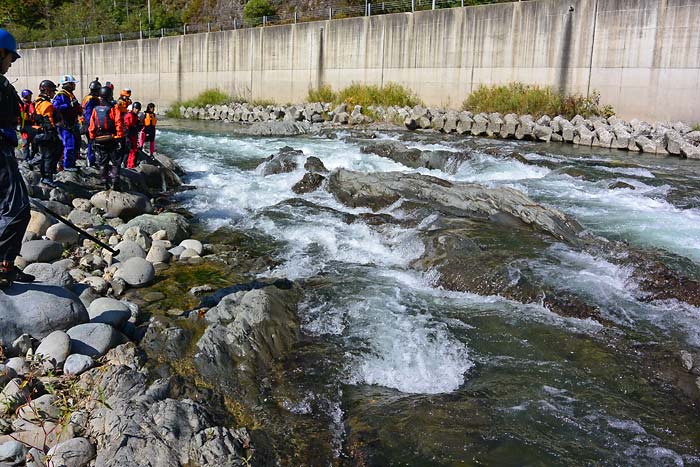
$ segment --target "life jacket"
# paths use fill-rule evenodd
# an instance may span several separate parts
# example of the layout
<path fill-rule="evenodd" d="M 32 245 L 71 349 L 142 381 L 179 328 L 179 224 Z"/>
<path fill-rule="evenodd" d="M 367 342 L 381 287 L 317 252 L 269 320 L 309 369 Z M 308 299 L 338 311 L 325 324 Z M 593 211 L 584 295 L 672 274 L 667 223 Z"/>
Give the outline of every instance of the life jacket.
<path fill-rule="evenodd" d="M 35 113 L 34 106 L 32 102 L 26 103 L 28 102 L 23 102 L 20 106 L 20 127 L 23 128 L 27 126 L 31 126 L 33 123 L 33 117 Z"/>
<path fill-rule="evenodd" d="M 96 139 L 107 136 L 113 136 L 117 134 L 116 124 L 111 114 L 111 110 L 110 106 L 100 105 L 94 108 L 93 113 L 97 123 L 97 127 L 95 133 Z"/>
<path fill-rule="evenodd" d="M 73 123 L 77 121 L 79 116 L 82 114 L 82 107 L 69 107 L 68 109 L 62 112 L 64 119 L 67 123 Z M 54 97 L 61 95 L 65 95 L 69 102 L 73 101 L 75 98 L 74 94 L 64 89 L 59 89 Z"/>
<path fill-rule="evenodd" d="M 39 114 L 38 111 L 41 103 L 48 102 L 51 106 L 51 99 L 41 94 L 34 102 L 34 111 L 30 118 L 34 123 L 34 127 L 40 130 L 45 132 L 54 129 L 55 124 L 59 114 L 54 111 L 52 116 L 54 120 L 53 123 L 48 115 Z"/>
<path fill-rule="evenodd" d="M 155 127 L 157 122 L 156 118 L 155 113 L 150 112 L 146 112 L 145 114 L 144 121 L 143 123 L 145 127 L 151 127 L 151 126 Z"/>

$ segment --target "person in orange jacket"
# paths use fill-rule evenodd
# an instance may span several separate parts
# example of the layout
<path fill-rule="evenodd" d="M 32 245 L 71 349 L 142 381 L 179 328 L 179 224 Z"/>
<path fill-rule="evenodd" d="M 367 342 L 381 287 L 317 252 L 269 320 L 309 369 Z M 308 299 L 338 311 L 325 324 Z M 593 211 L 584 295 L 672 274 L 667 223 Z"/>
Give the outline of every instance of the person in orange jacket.
<path fill-rule="evenodd" d="M 148 103 L 147 107 L 144 114 L 143 123 L 143 128 L 140 135 L 140 147 L 143 148 L 146 142 L 150 142 L 150 155 L 153 156 L 155 149 L 155 137 L 157 120 L 155 112 L 155 103 Z"/>
<path fill-rule="evenodd" d="M 129 151 L 126 167 L 132 170 L 136 165 L 136 156 L 138 149 L 138 136 L 142 126 L 138 116 L 142 106 L 140 102 L 134 102 L 131 106 L 130 111 L 125 114 L 124 119 L 124 123 Z"/>
<path fill-rule="evenodd" d="M 55 110 L 52 104 L 52 100 L 56 91 L 56 85 L 50 80 L 43 80 L 39 85 L 40 93 L 34 104 L 35 111 L 34 118 L 34 127 L 37 131 L 37 135 L 34 138 L 39 154 L 39 161 L 35 159 L 29 162 L 30 167 L 39 162 L 40 167 L 40 172 L 42 177 L 40 182 L 48 186 L 55 187 L 53 177 L 56 172 L 58 162 L 63 151 L 63 147 L 58 135 L 58 130 L 57 126 L 61 124 L 61 114 Z"/>
<path fill-rule="evenodd" d="M 111 106 L 111 90 L 106 85 L 100 89 L 100 104 L 94 108 L 88 130 L 89 138 L 92 140 L 98 164 L 101 168 L 101 176 L 106 190 L 110 189 L 110 178 L 111 180 L 111 188 L 118 191 L 121 189 L 120 174 L 120 168 L 122 160 L 122 153 L 121 142 L 124 137 L 124 127 L 120 112 L 115 106 Z"/>

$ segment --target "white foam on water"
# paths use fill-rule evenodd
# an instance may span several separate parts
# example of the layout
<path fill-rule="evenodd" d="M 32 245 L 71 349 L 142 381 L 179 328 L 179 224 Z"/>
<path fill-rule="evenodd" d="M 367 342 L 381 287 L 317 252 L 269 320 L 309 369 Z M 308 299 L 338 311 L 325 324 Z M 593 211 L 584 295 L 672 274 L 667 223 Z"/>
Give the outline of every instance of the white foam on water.
<path fill-rule="evenodd" d="M 471 159 L 464 161 L 458 168 L 453 176 L 449 177 L 443 176 L 443 178 L 451 178 L 458 181 L 474 182 L 481 183 L 511 181 L 529 179 L 540 179 L 546 177 L 552 170 L 534 165 L 525 164 L 516 160 L 507 158 L 503 159 L 494 157 L 487 155 L 474 152 Z"/>
<path fill-rule="evenodd" d="M 700 209 L 679 209 L 664 199 L 671 188 L 667 185 L 655 187 L 638 182 L 631 182 L 637 189 L 609 189 L 606 183 L 591 182 L 560 174 L 553 174 L 541 180 L 524 180 L 513 186 L 536 200 L 557 207 L 572 215 L 585 226 L 595 232 L 616 240 L 622 239 L 644 247 L 661 248 L 700 262 Z"/>
<path fill-rule="evenodd" d="M 647 178 L 655 178 L 655 175 L 647 169 L 642 168 L 626 167 L 611 167 L 605 166 L 595 165 L 591 167 L 598 170 L 599 170 L 616 174 L 626 175 L 631 176 L 635 176 Z"/>
<path fill-rule="evenodd" d="M 353 384 L 367 384 L 384 386 L 408 393 L 434 394 L 453 391 L 463 384 L 466 373 L 473 365 L 465 345 L 451 337 L 446 325 L 433 320 L 430 314 L 416 314 L 403 302 L 401 289 L 395 288 L 393 296 L 385 294 L 366 298 L 348 308 L 348 318 L 356 323 L 350 337 L 367 343 L 369 351 L 350 357 L 349 382 Z"/>
<path fill-rule="evenodd" d="M 599 306 L 604 317 L 620 324 L 642 330 L 645 323 L 652 326 L 653 332 L 661 331 L 667 335 L 680 332 L 687 343 L 695 347 L 700 346 L 700 308 L 675 300 L 662 300 L 647 302 L 640 300 L 645 295 L 633 278 L 634 266 L 622 266 L 584 252 L 574 250 L 562 244 L 557 244 L 547 250 L 548 259 L 537 260 L 533 262 L 533 269 L 543 280 L 556 289 L 572 292 L 581 297 L 586 297 L 589 302 Z"/>

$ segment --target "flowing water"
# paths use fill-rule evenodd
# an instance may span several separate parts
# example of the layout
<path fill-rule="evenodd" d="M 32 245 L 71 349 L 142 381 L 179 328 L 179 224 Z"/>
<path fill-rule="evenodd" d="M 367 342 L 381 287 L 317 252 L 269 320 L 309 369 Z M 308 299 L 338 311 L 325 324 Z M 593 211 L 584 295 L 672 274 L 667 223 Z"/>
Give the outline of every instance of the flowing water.
<path fill-rule="evenodd" d="M 265 234 L 283 244 L 279 266 L 265 275 L 300 280 L 316 278 L 316 285 L 307 289 L 299 311 L 306 344 L 295 361 L 303 368 L 294 379 L 298 392 L 280 402 L 293 416 L 320 419 L 331 438 L 334 459 L 319 459 L 320 465 L 342 462 L 382 465 L 700 465 L 700 425 L 692 387 L 685 392 L 639 369 L 655 365 L 644 349 L 652 348 L 667 357 L 681 349 L 696 351 L 700 344 L 700 309 L 675 300 L 642 302 L 631 269 L 557 243 L 543 250 L 532 267 L 551 286 L 589 298 L 613 325 L 559 316 L 536 304 L 521 304 L 498 297 L 448 291 L 436 287 L 434 274 L 417 272 L 408 266 L 425 252 L 416 230 L 390 225 L 374 226 L 359 221 L 347 223 L 343 214 L 369 212 L 344 206 L 323 189 L 299 197 L 290 188 L 302 177 L 305 156 L 318 156 L 329 170 L 344 168 L 362 172 L 415 171 L 396 162 L 360 151 L 360 142 L 344 137 L 257 138 L 228 135 L 225 126 L 174 126 L 157 135 L 162 152 L 174 156 L 189 174 L 186 181 L 198 188 L 181 196 L 181 201 L 209 231 L 224 226 Z M 404 139 L 404 144 L 425 150 L 472 151 L 472 157 L 449 173 L 424 169 L 417 171 L 446 179 L 518 188 L 537 202 L 563 210 L 596 235 L 700 264 L 700 163 L 534 143 L 380 133 L 380 139 Z M 256 168 L 261 159 L 285 146 L 303 150 L 298 171 L 264 177 Z M 680 365 L 674 357 L 658 362 L 661 366 Z M 517 150 L 528 162 L 503 156 Z M 626 182 L 631 188 L 609 188 L 613 181 Z M 400 207 L 390 207 L 384 211 L 400 217 Z M 301 197 L 308 203 L 284 202 Z"/>

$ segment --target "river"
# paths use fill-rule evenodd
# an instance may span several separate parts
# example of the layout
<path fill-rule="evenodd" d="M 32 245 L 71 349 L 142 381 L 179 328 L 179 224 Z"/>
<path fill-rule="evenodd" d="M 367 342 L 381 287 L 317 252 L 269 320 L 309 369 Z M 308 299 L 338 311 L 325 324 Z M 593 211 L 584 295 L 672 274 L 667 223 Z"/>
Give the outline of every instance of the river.
<path fill-rule="evenodd" d="M 436 287 L 435 275 L 410 269 L 409 264 L 425 252 L 417 231 L 394 224 L 348 223 L 343 215 L 369 212 L 343 205 L 324 189 L 298 196 L 290 188 L 303 176 L 305 156 L 318 156 L 329 170 L 344 168 L 362 172 L 415 171 L 453 181 L 472 181 L 494 187 L 507 186 L 520 190 L 538 203 L 557 208 L 574 217 L 593 235 L 666 254 L 671 262 L 679 260 L 695 279 L 700 262 L 700 163 L 562 145 L 376 131 L 376 139 L 397 140 L 421 150 L 470 151 L 471 157 L 449 172 L 412 168 L 360 150 L 362 142 L 341 131 L 334 137 L 257 138 L 232 135 L 224 124 L 177 123 L 160 130 L 156 144 L 184 167 L 195 190 L 179 195 L 179 199 L 207 231 L 226 226 L 274 238 L 281 246 L 278 266 L 263 275 L 311 283 L 299 308 L 305 340 L 289 363 L 289 378 L 298 390 L 280 403 L 294 417 L 316 419 L 330 445 L 331 459 L 318 459 L 323 466 L 337 461 L 380 465 L 700 465 L 700 420 L 697 416 L 697 391 L 690 378 L 652 377 L 667 373 L 665 366 L 680 365 L 677 351 L 700 349 L 700 309 L 678 300 L 644 300 L 630 268 L 557 242 L 540 252 L 530 266 L 551 287 L 584 297 L 600 309 L 607 322 L 560 316 L 535 303 L 521 304 L 504 298 L 449 291 Z M 256 166 L 285 145 L 304 151 L 297 171 L 264 177 Z M 392 206 L 383 212 L 401 217 L 401 206 Z M 516 150 L 523 159 L 504 157 Z M 662 367 L 642 372 L 656 361 Z M 299 197 L 306 203 L 288 203 Z"/>

